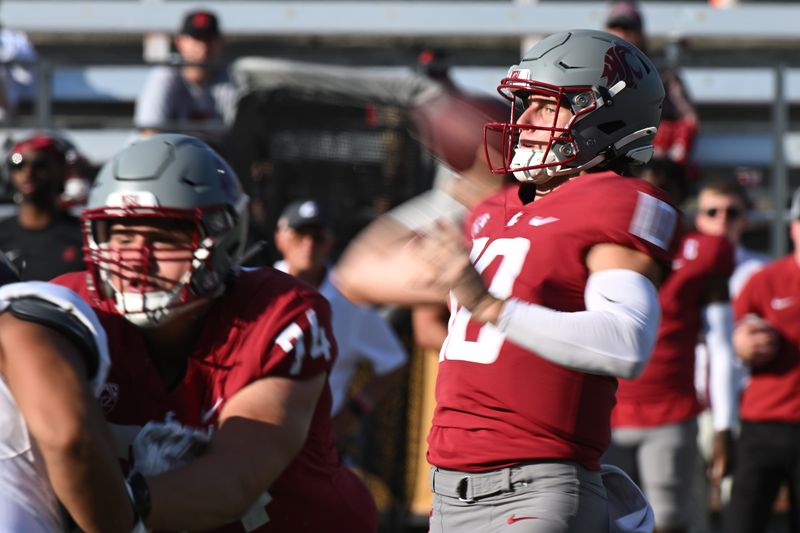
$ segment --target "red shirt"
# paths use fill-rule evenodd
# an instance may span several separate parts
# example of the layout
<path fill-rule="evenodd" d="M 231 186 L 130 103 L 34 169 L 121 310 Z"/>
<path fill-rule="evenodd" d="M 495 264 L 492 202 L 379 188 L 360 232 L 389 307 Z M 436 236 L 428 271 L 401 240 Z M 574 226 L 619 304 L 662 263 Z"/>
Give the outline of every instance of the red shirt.
<path fill-rule="evenodd" d="M 466 471 L 481 471 L 539 459 L 573 460 L 595 470 L 610 440 L 609 420 L 616 387 L 616 379 L 571 370 L 550 362 L 510 342 L 493 325 L 474 323 L 467 311 L 453 302 L 448 337 L 441 351 L 436 393 L 437 404 L 429 437 L 429 461 L 438 467 Z M 640 179 L 624 178 L 612 173 L 597 173 L 574 178 L 551 193 L 524 206 L 516 196 L 517 186 L 507 188 L 477 207 L 465 224 L 473 245 L 472 259 L 493 294 L 501 298 L 513 297 L 560 311 L 585 311 L 584 292 L 589 272 L 584 259 L 595 244 L 613 243 L 639 250 L 666 264 L 671 256 L 677 215 L 661 191 Z"/>
<path fill-rule="evenodd" d="M 737 297 L 734 304 L 735 318 L 739 320 L 748 314 L 755 314 L 768 321 L 778 331 L 780 338 L 779 353 L 775 359 L 760 367 L 751 369 L 749 382 L 742 395 L 740 407 L 740 418 L 749 421 L 773 421 L 800 423 L 800 269 L 794 256 L 788 255 L 768 265 L 753 275 Z"/>
<path fill-rule="evenodd" d="M 650 427 L 690 420 L 703 411 L 694 386 L 695 349 L 702 326 L 703 293 L 710 281 L 715 278 L 724 279 L 725 286 L 734 266 L 734 248 L 726 238 L 690 232 L 683 237 L 678 254 L 673 261 L 673 270 L 663 283 L 659 291 L 659 301 L 662 315 L 656 345 L 644 372 L 634 380 L 620 380 L 616 407 L 613 412 L 612 425 L 616 427 Z"/>
<path fill-rule="evenodd" d="M 216 425 L 223 404 L 247 385 L 263 377 L 278 376 L 301 380 L 329 372 L 336 354 L 327 301 L 312 288 L 277 270 L 267 268 L 241 272 L 223 296 L 216 299 L 207 314 L 197 342 L 188 351 L 187 369 L 181 382 L 169 391 L 152 362 L 139 330 L 122 317 L 96 310 L 108 335 L 112 365 L 101 400 L 108 422 L 123 425 L 143 425 L 149 421 L 163 421 L 168 412 L 173 412 L 180 423 L 201 428 Z M 327 383 L 318 401 L 304 448 L 268 490 L 273 500 L 265 506 L 270 522 L 254 531 L 373 531 L 375 527 L 361 527 L 360 521 L 375 509 L 368 492 L 349 470 L 339 464 L 330 422 L 331 396 Z M 64 275 L 53 281 L 74 290 L 92 304 L 93 300 L 87 289 L 85 272 Z M 245 531 L 239 522 L 215 531 Z M 308 508 L 321 510 L 309 514 Z"/>

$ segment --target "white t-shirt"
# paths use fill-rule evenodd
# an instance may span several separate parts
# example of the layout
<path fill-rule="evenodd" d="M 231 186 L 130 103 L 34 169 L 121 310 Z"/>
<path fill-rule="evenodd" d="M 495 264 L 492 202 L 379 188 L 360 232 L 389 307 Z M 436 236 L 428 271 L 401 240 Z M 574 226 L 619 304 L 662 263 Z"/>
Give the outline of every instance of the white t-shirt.
<path fill-rule="evenodd" d="M 333 333 L 338 347 L 338 355 L 329 377 L 329 381 L 333 398 L 332 414 L 336 415 L 342 408 L 346 400 L 348 388 L 361 361 L 369 362 L 376 375 L 385 375 L 403 366 L 407 360 L 407 354 L 399 339 L 387 321 L 375 310 L 368 306 L 358 306 L 351 302 L 331 283 L 329 275 L 326 276 L 318 290 L 331 304 Z M 274 266 L 285 273 L 288 269 L 285 261 L 278 261 Z"/>

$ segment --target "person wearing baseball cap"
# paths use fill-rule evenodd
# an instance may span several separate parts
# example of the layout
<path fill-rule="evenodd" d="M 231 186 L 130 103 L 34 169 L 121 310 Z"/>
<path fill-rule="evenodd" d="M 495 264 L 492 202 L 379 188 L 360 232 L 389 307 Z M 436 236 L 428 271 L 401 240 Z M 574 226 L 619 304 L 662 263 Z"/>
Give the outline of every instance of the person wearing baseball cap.
<path fill-rule="evenodd" d="M 654 142 L 654 158 L 667 158 L 683 166 L 690 180 L 694 181 L 697 177 L 697 170 L 691 162 L 692 153 L 700 126 L 698 114 L 678 70 L 676 59 L 670 62 L 662 61 L 655 62 L 665 87 L 665 96 L 662 109 L 661 121 Z M 631 43 L 645 53 L 649 55 L 645 30 L 644 18 L 635 0 L 614 0 L 609 5 L 604 25 L 606 31 Z"/>
<path fill-rule="evenodd" d="M 202 40 L 212 40 L 221 37 L 218 18 L 214 13 L 206 10 L 196 10 L 187 13 L 184 17 L 180 33 L 182 35 L 187 35 L 195 39 Z"/>
<path fill-rule="evenodd" d="M 134 121 L 135 126 L 145 135 L 163 131 L 221 133 L 233 120 L 238 93 L 225 66 L 221 63 L 224 41 L 219 20 L 214 12 L 204 9 L 188 11 L 183 18 L 178 32 L 173 41 L 178 55 L 173 59 L 174 65 L 156 67 L 150 75 L 136 101 Z"/>
<path fill-rule="evenodd" d="M 636 4 L 631 1 L 619 0 L 610 4 L 605 24 L 607 30 L 617 30 L 611 33 L 625 32 L 625 35 L 619 35 L 641 49 L 644 47 L 643 30 L 643 20 L 640 12 Z"/>
<path fill-rule="evenodd" d="M 18 141 L 11 149 L 5 163 L 17 210 L 14 215 L 0 221 L 0 249 L 17 268 L 23 280 L 39 280 L 46 281 L 64 273 L 84 269 L 82 249 L 83 243 L 80 224 L 77 218 L 63 208 L 60 202 L 68 172 L 70 149 L 66 142 L 49 133 L 36 133 Z"/>
<path fill-rule="evenodd" d="M 326 205 L 315 199 L 301 199 L 288 204 L 278 219 L 274 243 L 284 259 L 276 263 L 275 267 L 313 285 L 331 304 L 334 335 L 338 348 L 338 354 L 329 378 L 332 396 L 333 427 L 339 449 L 343 451 L 364 446 L 354 440 L 361 418 L 371 413 L 378 402 L 402 384 L 408 356 L 397 335 L 385 319 L 371 307 L 355 305 L 342 294 L 331 281 L 331 253 L 334 245 L 333 222 Z M 365 363 L 372 367 L 371 376 L 358 391 L 351 391 L 351 384 L 358 368 Z M 353 458 L 364 454 L 354 453 Z M 345 459 L 351 463 L 352 457 Z"/>

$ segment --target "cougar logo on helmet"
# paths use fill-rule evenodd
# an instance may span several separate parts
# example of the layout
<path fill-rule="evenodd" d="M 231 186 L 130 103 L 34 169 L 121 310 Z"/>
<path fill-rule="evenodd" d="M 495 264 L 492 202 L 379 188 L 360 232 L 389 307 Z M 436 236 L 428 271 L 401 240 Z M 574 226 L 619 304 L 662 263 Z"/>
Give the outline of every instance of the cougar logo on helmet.
<path fill-rule="evenodd" d="M 643 75 L 643 69 L 640 65 L 638 68 L 632 63 L 639 61 L 635 58 L 633 50 L 621 44 L 617 44 L 608 49 L 605 56 L 604 67 L 602 75 L 607 81 L 609 87 L 614 85 L 621 80 L 625 81 L 627 87 L 636 87 L 638 80 L 642 79 Z"/>

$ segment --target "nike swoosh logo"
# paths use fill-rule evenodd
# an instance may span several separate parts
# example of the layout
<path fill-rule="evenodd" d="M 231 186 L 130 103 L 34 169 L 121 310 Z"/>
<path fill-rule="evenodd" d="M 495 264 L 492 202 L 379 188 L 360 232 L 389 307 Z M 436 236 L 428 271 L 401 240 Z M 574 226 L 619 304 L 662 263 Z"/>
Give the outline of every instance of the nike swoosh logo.
<path fill-rule="evenodd" d="M 209 421 L 217 410 L 221 405 L 223 401 L 222 397 L 218 397 L 218 398 L 211 408 L 201 413 L 201 419 L 204 424 Z"/>
<path fill-rule="evenodd" d="M 536 216 L 529 221 L 529 225 L 536 227 L 542 226 L 551 223 L 561 220 L 556 217 L 544 217 Z"/>
<path fill-rule="evenodd" d="M 530 520 L 537 519 L 537 517 L 533 516 L 523 516 L 517 517 L 513 514 L 507 519 L 507 523 L 510 525 L 522 520 Z"/>
<path fill-rule="evenodd" d="M 514 225 L 521 217 L 523 213 L 522 212 L 518 212 L 515 214 L 507 221 L 506 226 L 509 227 Z"/>
<path fill-rule="evenodd" d="M 791 297 L 777 298 L 773 298 L 770 302 L 771 307 L 775 310 L 780 310 L 785 309 L 791 306 L 795 303 L 795 297 L 789 296 Z"/>

